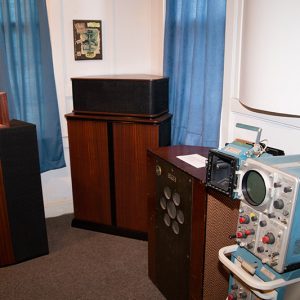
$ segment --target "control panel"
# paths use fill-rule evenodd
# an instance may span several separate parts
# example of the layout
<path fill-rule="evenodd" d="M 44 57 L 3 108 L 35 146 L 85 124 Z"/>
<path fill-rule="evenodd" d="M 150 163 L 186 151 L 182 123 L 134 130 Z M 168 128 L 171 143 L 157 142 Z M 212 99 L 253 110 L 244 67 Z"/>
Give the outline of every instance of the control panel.
<path fill-rule="evenodd" d="M 269 292 L 265 293 L 251 290 L 245 283 L 238 278 L 234 276 L 231 276 L 230 281 L 229 291 L 228 293 L 227 300 L 257 300 L 268 299 L 277 300 L 278 298 L 278 294 L 276 290 Z M 258 276 L 254 276 L 258 279 L 256 280 L 261 280 Z"/>
<path fill-rule="evenodd" d="M 236 232 L 231 237 L 236 239 L 237 243 L 251 252 L 263 262 L 273 268 L 280 273 L 285 272 L 296 267 L 300 266 L 300 203 L 299 187 L 300 165 L 300 155 L 292 155 L 294 156 L 277 157 L 254 159 L 249 158 L 241 169 L 237 192 L 241 201 L 239 218 Z"/>
<path fill-rule="evenodd" d="M 232 255 L 232 261 L 237 267 L 245 270 L 255 278 L 259 283 L 264 281 L 262 278 L 269 280 L 274 279 L 280 277 L 280 275 L 275 275 L 276 273 L 269 270 L 264 267 L 261 262 L 257 260 L 257 258 L 244 250 L 241 248 Z M 229 283 L 228 300 L 237 300 L 241 299 L 246 300 L 256 300 L 267 299 L 278 300 L 278 293 L 276 290 L 270 291 L 261 291 L 252 289 L 244 282 L 239 277 L 235 276 L 231 276 Z"/>
<path fill-rule="evenodd" d="M 229 291 L 228 295 L 227 300 L 236 300 L 241 299 L 246 300 L 250 300 L 252 299 L 252 295 L 253 293 L 251 291 L 242 281 L 238 280 L 239 279 L 235 277 L 231 277 Z"/>
<path fill-rule="evenodd" d="M 287 225 L 283 224 L 275 218 L 269 218 L 268 214 L 256 211 L 250 206 L 242 202 L 240 206 L 240 215 L 235 236 L 237 242 L 240 246 L 245 248 L 254 254 L 265 263 L 269 265 L 278 271 L 284 269 L 284 258 L 286 245 L 287 231 Z"/>
<path fill-rule="evenodd" d="M 263 158 L 275 156 L 284 156 L 284 151 L 266 146 L 263 142 L 267 140 L 261 141 L 260 140 L 262 129 L 258 127 L 237 123 L 235 127 L 257 132 L 256 140 L 253 142 L 238 138 L 231 142 L 226 144 L 223 148 L 217 149 L 212 149 L 209 151 L 207 163 L 206 186 L 216 190 L 226 195 L 232 199 L 238 199 L 238 194 L 236 189 L 237 185 L 237 180 L 240 172 L 239 171 L 242 166 L 248 158 Z"/>
<path fill-rule="evenodd" d="M 232 271 L 229 282 L 228 296 L 227 299 L 234 300 L 244 299 L 247 300 L 259 300 L 263 299 L 278 300 L 298 300 L 300 291 L 299 277 L 300 275 L 300 269 L 280 274 L 264 263 L 254 255 L 244 248 L 237 246 L 231 246 L 222 248 L 219 253 L 227 254 L 231 254 L 231 263 L 223 255 L 219 256 L 220 260 Z"/>

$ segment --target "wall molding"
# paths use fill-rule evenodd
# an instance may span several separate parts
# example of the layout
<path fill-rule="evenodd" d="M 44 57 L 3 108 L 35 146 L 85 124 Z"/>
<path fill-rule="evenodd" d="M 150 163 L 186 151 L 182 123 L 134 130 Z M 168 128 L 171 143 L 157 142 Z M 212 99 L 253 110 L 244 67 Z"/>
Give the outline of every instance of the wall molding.
<path fill-rule="evenodd" d="M 236 113 L 257 119 L 263 120 L 263 121 L 283 126 L 300 130 L 300 117 L 278 115 L 266 112 L 254 111 L 253 109 L 245 107 L 245 106 L 240 103 L 239 99 L 235 98 L 232 98 L 231 101 L 232 101 L 231 112 Z"/>

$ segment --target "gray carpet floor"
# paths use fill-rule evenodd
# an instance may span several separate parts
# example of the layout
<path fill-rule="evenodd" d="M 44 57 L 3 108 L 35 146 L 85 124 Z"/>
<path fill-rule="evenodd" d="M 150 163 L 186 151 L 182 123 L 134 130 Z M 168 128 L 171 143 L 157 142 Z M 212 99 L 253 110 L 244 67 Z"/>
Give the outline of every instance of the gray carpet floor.
<path fill-rule="evenodd" d="M 0 268 L 0 299 L 11 300 L 17 300 L 22 299 L 26 300 L 45 299 L 57 300 L 80 299 L 90 300 L 97 299 L 138 299 L 164 300 L 164 298 L 148 277 L 147 262 L 147 242 L 70 227 L 72 215 L 64 215 L 64 216 L 46 219 L 50 254 L 14 265 Z"/>

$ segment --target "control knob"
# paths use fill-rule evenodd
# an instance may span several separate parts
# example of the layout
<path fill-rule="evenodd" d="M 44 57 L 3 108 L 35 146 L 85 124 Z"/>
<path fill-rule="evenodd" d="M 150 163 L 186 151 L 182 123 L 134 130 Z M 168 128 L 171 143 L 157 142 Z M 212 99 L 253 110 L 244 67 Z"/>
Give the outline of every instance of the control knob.
<path fill-rule="evenodd" d="M 273 234 L 269 232 L 270 233 L 268 233 L 264 236 L 262 238 L 262 242 L 265 244 L 274 244 L 275 240 L 275 238 Z"/>
<path fill-rule="evenodd" d="M 257 217 L 255 213 L 250 213 L 251 222 L 252 221 L 254 222 L 257 221 L 258 218 Z"/>
<path fill-rule="evenodd" d="M 273 212 L 269 213 L 268 214 L 268 218 L 275 218 L 275 213 Z"/>
<path fill-rule="evenodd" d="M 276 200 L 275 200 L 273 204 L 274 208 L 279 209 L 283 209 L 284 207 L 284 201 L 282 199 L 278 199 Z"/>
<path fill-rule="evenodd" d="M 263 246 L 259 246 L 258 248 L 257 246 L 257 252 L 259 253 L 263 253 L 264 251 L 264 247 Z"/>
<path fill-rule="evenodd" d="M 239 231 L 236 233 L 236 238 L 245 238 L 246 236 L 243 232 Z"/>
<path fill-rule="evenodd" d="M 288 186 L 286 187 L 284 187 L 284 192 L 287 193 L 291 192 L 292 191 L 292 187 Z"/>
<path fill-rule="evenodd" d="M 289 211 L 287 210 L 283 210 L 282 214 L 285 216 L 288 216 L 289 215 Z"/>
<path fill-rule="evenodd" d="M 281 187 L 281 182 L 275 182 L 274 184 L 274 188 L 278 188 Z"/>
<path fill-rule="evenodd" d="M 247 249 L 253 249 L 255 244 L 256 243 L 252 242 L 247 244 Z"/>
<path fill-rule="evenodd" d="M 237 293 L 236 292 L 232 292 L 228 295 L 227 299 L 230 300 L 236 300 L 237 298 Z"/>
<path fill-rule="evenodd" d="M 159 177 L 162 173 L 162 170 L 160 166 L 158 165 L 156 165 L 156 169 L 155 169 L 157 177 L 158 175 Z"/>
<path fill-rule="evenodd" d="M 264 220 L 263 220 L 259 222 L 259 224 L 261 227 L 265 227 L 267 224 L 268 223 Z"/>
<path fill-rule="evenodd" d="M 240 224 L 249 224 L 250 220 L 249 216 L 247 215 L 243 215 L 245 216 L 240 216 L 239 221 Z"/>
<path fill-rule="evenodd" d="M 248 235 L 252 235 L 256 232 L 255 231 L 254 229 L 248 229 L 246 230 L 245 231 L 245 235 L 248 236 Z"/>

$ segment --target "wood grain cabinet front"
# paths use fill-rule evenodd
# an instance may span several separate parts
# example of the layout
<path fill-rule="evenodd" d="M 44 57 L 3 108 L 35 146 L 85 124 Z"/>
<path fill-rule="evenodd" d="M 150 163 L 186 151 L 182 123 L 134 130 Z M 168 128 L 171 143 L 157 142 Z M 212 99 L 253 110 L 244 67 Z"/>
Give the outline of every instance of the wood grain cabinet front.
<path fill-rule="evenodd" d="M 109 225 L 112 225 L 111 215 L 110 196 L 109 159 L 107 129 L 107 123 L 102 121 L 70 119 L 68 122 L 69 142 L 72 182 L 73 194 L 74 214 L 76 219 Z"/>
<path fill-rule="evenodd" d="M 74 209 L 74 215 L 73 226 L 142 239 L 146 239 L 148 230 L 147 213 L 147 149 L 170 145 L 170 128 L 171 114 L 165 114 L 154 119 L 91 115 L 86 115 L 73 113 L 66 115 L 68 126 Z"/>

